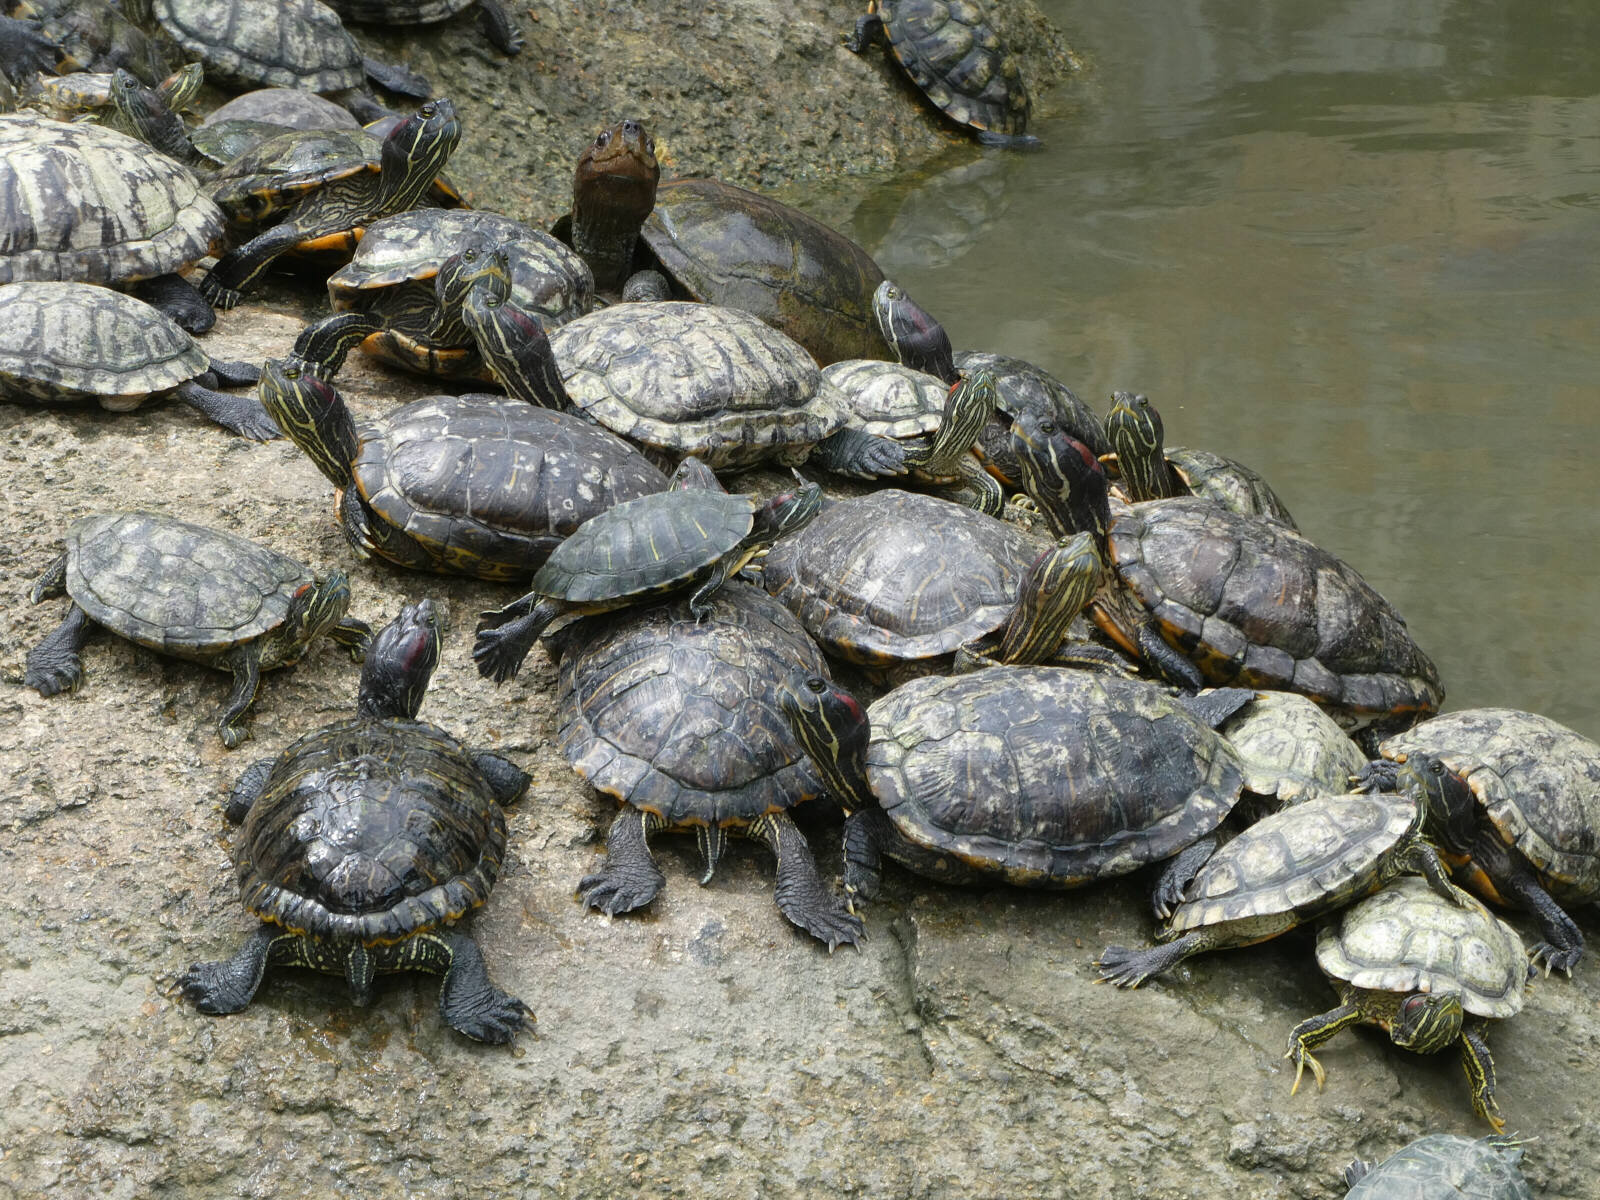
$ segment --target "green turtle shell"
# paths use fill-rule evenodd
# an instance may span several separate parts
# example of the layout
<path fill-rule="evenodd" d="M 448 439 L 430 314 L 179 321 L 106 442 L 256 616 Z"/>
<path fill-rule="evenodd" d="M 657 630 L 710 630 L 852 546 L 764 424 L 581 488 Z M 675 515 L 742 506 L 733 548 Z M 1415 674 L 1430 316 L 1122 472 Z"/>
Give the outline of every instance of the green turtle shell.
<path fill-rule="evenodd" d="M 870 359 L 848 359 L 829 364 L 822 369 L 823 376 L 836 387 L 847 403 L 850 425 L 870 434 L 897 439 L 905 439 L 935 432 L 940 426 L 949 387 L 934 376 L 899 364 Z"/>
<path fill-rule="evenodd" d="M 1032 105 L 1018 65 L 989 24 L 983 7 L 972 0 L 875 0 L 893 55 L 932 103 L 959 124 L 1007 135 L 1024 135 Z"/>
<path fill-rule="evenodd" d="M 801 462 L 814 444 L 843 426 L 843 403 L 801 345 L 745 311 L 708 304 L 655 302 L 617 305 L 592 312 L 550 332 L 551 348 L 575 410 L 649 449 L 675 458 L 693 454 L 716 470 L 746 466 L 768 459 Z"/>
<path fill-rule="evenodd" d="M 1380 753 L 1391 760 L 1418 751 L 1435 754 L 1451 769 L 1461 774 L 1502 837 L 1529 861 L 1558 900 L 1580 902 L 1600 897 L 1600 744 L 1546 717 L 1502 707 L 1461 710 L 1435 717 L 1381 743 Z"/>
<path fill-rule="evenodd" d="M 0 391 L 45 403 L 96 400 L 105 408 L 118 411 L 136 408 L 147 396 L 173 388 L 207 371 L 210 360 L 193 338 L 167 316 L 139 299 L 88 283 L 15 283 L 0 285 Z"/>
<path fill-rule="evenodd" d="M 1475 901 L 1465 898 L 1459 906 L 1437 895 L 1424 879 L 1399 877 L 1382 890 L 1354 905 L 1319 930 L 1316 959 L 1326 974 L 1365 990 L 1400 993 L 1449 991 L 1457 993 L 1466 1012 L 1489 1018 L 1508 1018 L 1522 1009 L 1530 966 L 1521 939 L 1512 928 Z"/>
<path fill-rule="evenodd" d="M 698 622 L 683 598 L 645 608 L 587 618 L 558 633 L 562 648 L 557 699 L 561 750 L 578 774 L 597 789 L 676 825 L 742 825 L 767 812 L 782 811 L 818 796 L 824 789 L 808 756 L 799 748 L 777 703 L 776 682 L 796 668 L 825 675 L 827 667 L 813 642 L 786 609 L 750 585 L 732 580 L 712 596 L 713 611 Z"/>
<path fill-rule="evenodd" d="M 246 907 L 259 918 L 311 936 L 374 945 L 392 942 L 449 921 L 484 902 L 497 876 L 506 842 L 505 817 L 486 780 L 458 742 L 441 728 L 411 720 L 354 718 L 301 737 L 278 757 L 259 797 L 250 806 L 235 854 L 241 894 Z"/>
<path fill-rule="evenodd" d="M 363 173 L 376 174 L 381 166 L 381 142 L 361 128 L 317 128 L 289 130 L 260 140 L 217 172 L 211 182 L 212 196 L 236 231 L 255 229 L 314 190 L 334 181 Z"/>
<path fill-rule="evenodd" d="M 1350 1189 L 1344 1200 L 1533 1200 L 1533 1194 L 1518 1165 L 1523 1155 L 1520 1148 L 1493 1138 L 1473 1139 L 1453 1134 L 1432 1134 L 1416 1139 L 1367 1171 Z"/>
<path fill-rule="evenodd" d="M 1242 463 L 1207 450 L 1177 446 L 1165 448 L 1165 459 L 1193 494 L 1210 500 L 1234 512 L 1256 516 L 1294 529 L 1298 528 L 1284 503 L 1261 475 Z"/>
<path fill-rule="evenodd" d="M 1320 707 L 1306 697 L 1282 691 L 1263 691 L 1220 728 L 1237 753 L 1244 768 L 1246 789 L 1259 795 L 1276 797 L 1280 803 L 1294 803 L 1309 796 L 1342 794 L 1348 790 L 1351 778 L 1366 766 L 1366 755 Z"/>
<path fill-rule="evenodd" d="M 955 677 L 923 677 L 900 687 L 870 705 L 871 739 L 866 755 L 869 783 L 899 834 L 912 845 L 955 859 L 992 877 L 1027 886 L 1071 887 L 1164 860 L 1214 829 L 1230 811 L 1243 785 L 1239 767 L 1227 744 L 1159 687 L 1134 680 L 1064 669 L 1002 666 Z"/>
<path fill-rule="evenodd" d="M 361 51 L 334 11 L 316 0 L 153 0 L 154 17 L 190 58 L 203 62 L 208 80 L 237 87 L 280 86 L 315 92 L 337 91 L 360 86 L 365 78 Z"/>
<path fill-rule="evenodd" d="M 763 584 L 826 650 L 866 666 L 936 658 L 1001 627 L 1013 611 L 1024 574 L 1046 545 L 1012 525 L 934 496 L 883 488 L 863 497 L 829 502 L 811 523 L 774 544 L 763 560 Z"/>
<path fill-rule="evenodd" d="M 206 256 L 223 237 L 222 217 L 215 204 L 202 193 L 192 172 L 132 137 L 98 125 L 56 122 L 30 113 L 0 114 L 0 282 L 43 280 L 126 283 L 171 273 Z"/>
<path fill-rule="evenodd" d="M 136 512 L 89 515 L 74 522 L 67 531 L 66 591 L 93 621 L 144 647 L 208 666 L 236 646 L 256 639 L 282 625 L 297 592 L 314 582 L 312 572 L 298 561 L 236 535 L 153 514 Z"/>
<path fill-rule="evenodd" d="M 616 504 L 665 489 L 667 477 L 621 439 L 571 414 L 536 407 L 504 396 L 471 393 L 461 396 L 430 396 L 395 410 L 381 422 L 360 428 L 360 446 L 353 467 L 356 487 L 377 521 L 404 532 L 437 559 L 437 570 L 487 579 L 524 580 L 557 546 L 592 517 Z M 382 558 L 381 543 L 362 548 Z"/>

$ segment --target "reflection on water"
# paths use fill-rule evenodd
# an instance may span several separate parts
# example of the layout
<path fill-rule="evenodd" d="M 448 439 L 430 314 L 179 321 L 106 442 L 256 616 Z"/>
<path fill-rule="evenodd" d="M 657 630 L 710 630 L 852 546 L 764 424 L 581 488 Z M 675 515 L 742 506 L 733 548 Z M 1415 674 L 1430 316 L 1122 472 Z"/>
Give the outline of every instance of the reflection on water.
<path fill-rule="evenodd" d="M 957 347 L 1002 351 L 1035 360 L 1101 407 L 1114 387 L 1146 391 L 1163 408 L 1169 439 L 1238 456 L 1267 475 L 1314 539 L 1350 560 L 1398 606 L 1442 670 L 1452 708 L 1493 703 L 1535 709 L 1600 737 L 1600 690 L 1594 682 L 1600 621 L 1596 450 L 1600 443 L 1600 220 L 1600 9 L 1593 5 L 1427 0 L 1274 4 L 1157 0 L 1090 6 L 1041 0 L 1093 66 L 1036 107 L 1045 152 L 1025 156 L 958 145 L 920 176 L 889 182 L 859 205 L 851 230 L 950 330 Z"/>

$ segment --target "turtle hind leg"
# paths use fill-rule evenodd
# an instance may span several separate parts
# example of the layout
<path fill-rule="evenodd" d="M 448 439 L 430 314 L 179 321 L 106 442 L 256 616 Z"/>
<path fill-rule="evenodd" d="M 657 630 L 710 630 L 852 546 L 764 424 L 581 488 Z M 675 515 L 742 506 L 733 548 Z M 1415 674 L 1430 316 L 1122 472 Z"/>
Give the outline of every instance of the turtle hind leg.
<path fill-rule="evenodd" d="M 885 33 L 883 19 L 875 12 L 870 12 L 858 18 L 853 33 L 846 39 L 846 46 L 852 53 L 861 54 L 875 41 L 883 39 Z"/>
<path fill-rule="evenodd" d="M 1474 1111 L 1488 1121 L 1495 1133 L 1503 1133 L 1505 1124 L 1494 1096 L 1496 1081 L 1495 1069 L 1484 1034 L 1483 1022 L 1472 1022 L 1463 1028 L 1459 1041 L 1461 1062 L 1469 1083 Z"/>
<path fill-rule="evenodd" d="M 275 944 L 281 940 L 295 941 L 294 936 L 275 931 L 264 925 L 257 929 L 231 959 L 195 963 L 178 978 L 178 985 L 184 997 L 200 1011 L 208 1014 L 223 1015 L 239 1012 L 251 1002 L 261 983 Z"/>
<path fill-rule="evenodd" d="M 610 915 L 632 911 L 650 903 L 664 886 L 665 878 L 654 861 L 648 846 L 648 835 L 665 827 L 660 817 L 628 807 L 621 812 L 611 826 L 606 838 L 607 858 L 600 871 L 580 879 L 577 888 L 581 901 Z"/>
<path fill-rule="evenodd" d="M 30 602 L 36 604 L 45 599 L 64 595 L 66 591 L 66 572 L 68 561 L 68 553 L 62 552 L 36 579 L 29 594 Z"/>
<path fill-rule="evenodd" d="M 67 615 L 56 629 L 28 651 L 25 661 L 24 685 L 37 689 L 41 696 L 50 697 L 65 691 L 76 691 L 83 681 L 84 674 L 79 653 L 86 639 L 90 621 L 83 609 L 74 603 Z"/>
<path fill-rule="evenodd" d="M 771 848 L 777 860 L 776 903 L 786 918 L 801 929 L 826 944 L 831 953 L 840 944 L 857 945 L 864 932 L 863 922 L 834 897 L 819 876 L 812 854 L 804 836 L 786 813 L 768 813 L 757 819 L 747 830 L 747 836 L 763 841 Z"/>
<path fill-rule="evenodd" d="M 1102 980 L 1123 988 L 1134 988 L 1140 986 L 1150 978 L 1170 970 L 1191 955 L 1209 948 L 1211 943 L 1202 931 L 1194 931 L 1166 944 L 1135 951 L 1118 945 L 1107 946 L 1095 962 Z"/>
<path fill-rule="evenodd" d="M 505 1044 L 534 1021 L 533 1011 L 521 1000 L 498 989 L 491 981 L 480 949 L 471 937 L 451 930 L 417 935 L 397 945 L 385 959 L 382 969 L 391 969 L 389 957 L 394 958 L 393 968 L 420 970 L 444 975 L 439 996 L 440 1019 L 458 1032 L 477 1041 L 492 1044 Z"/>
<path fill-rule="evenodd" d="M 502 621 L 498 618 L 523 602 L 519 601 L 504 609 L 483 613 L 477 630 L 472 654 L 481 676 L 503 682 L 515 677 L 527 655 L 546 627 L 564 608 L 559 601 L 541 599 L 529 611 Z"/>
<path fill-rule="evenodd" d="M 499 0 L 479 0 L 479 10 L 477 23 L 487 39 L 500 51 L 510 56 L 518 55 L 523 51 L 525 44 L 523 36 Z"/>

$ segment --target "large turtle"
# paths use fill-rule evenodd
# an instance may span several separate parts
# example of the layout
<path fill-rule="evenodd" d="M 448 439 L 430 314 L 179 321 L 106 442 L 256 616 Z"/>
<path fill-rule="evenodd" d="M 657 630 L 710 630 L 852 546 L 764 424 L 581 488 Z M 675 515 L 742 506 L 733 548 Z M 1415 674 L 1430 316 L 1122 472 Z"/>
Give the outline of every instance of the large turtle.
<path fill-rule="evenodd" d="M 1379 1025 L 1397 1045 L 1421 1053 L 1434 1053 L 1458 1043 L 1475 1110 L 1499 1133 L 1504 1124 L 1495 1099 L 1495 1071 L 1485 1037 L 1487 1021 L 1512 1016 L 1522 1008 L 1531 968 L 1517 933 L 1471 897 L 1460 895 L 1446 899 L 1422 881 L 1402 879 L 1344 912 L 1319 930 L 1316 960 L 1341 994 L 1340 1006 L 1299 1023 L 1291 1032 L 1285 1057 L 1296 1063 L 1295 1088 L 1309 1065 L 1320 1090 L 1326 1073 L 1310 1051 L 1347 1027 L 1364 1022 Z"/>
<path fill-rule="evenodd" d="M 476 7 L 479 28 L 496 48 L 509 55 L 519 54 L 524 47 L 524 39 L 500 0 L 327 0 L 331 7 L 347 20 L 389 26 L 425 25 L 444 21 Z"/>
<path fill-rule="evenodd" d="M 1440 843 L 1463 866 L 1467 885 L 1489 900 L 1523 908 L 1537 920 L 1543 940 L 1533 947 L 1532 957 L 1546 969 L 1570 972 L 1583 955 L 1585 938 L 1565 908 L 1600 900 L 1600 744 L 1549 718 L 1513 709 L 1483 708 L 1441 714 L 1383 742 L 1379 749 L 1385 761 L 1374 763 L 1365 776 L 1374 785 L 1392 786 L 1398 761 L 1417 769 L 1424 784 L 1446 805 L 1472 813 L 1471 819 L 1453 831 L 1441 830 Z"/>
<path fill-rule="evenodd" d="M 1533 1200 L 1533 1194 L 1519 1167 L 1523 1152 L 1517 1139 L 1498 1134 L 1475 1140 L 1456 1134 L 1436 1133 L 1417 1138 L 1379 1163 L 1353 1159 L 1342 1175 L 1349 1189 L 1344 1200 Z"/>
<path fill-rule="evenodd" d="M 499 754 L 469 750 L 443 729 L 415 719 L 438 658 L 439 634 L 432 603 L 426 599 L 407 608 L 377 635 L 362 673 L 356 715 L 302 737 L 277 756 L 253 763 L 235 784 L 227 808 L 228 819 L 243 826 L 234 854 L 243 904 L 264 922 L 232 959 L 194 964 L 179 979 L 180 990 L 204 1013 L 233 1014 L 250 1004 L 268 967 L 301 967 L 344 975 L 356 1005 L 371 1004 L 376 974 L 421 970 L 443 976 L 438 1007 L 444 1022 L 469 1038 L 505 1043 L 533 1019 L 527 1005 L 492 985 L 477 944 L 466 933 L 442 928 L 484 902 L 499 873 L 507 838 L 503 807 L 524 794 L 530 777 Z"/>
<path fill-rule="evenodd" d="M 84 676 L 79 654 L 92 622 L 154 651 L 232 672 L 234 685 L 217 726 L 224 745 L 233 749 L 250 735 L 243 719 L 255 699 L 261 671 L 295 664 L 315 640 L 325 634 L 360 660 L 371 636 L 367 623 L 345 616 L 351 596 L 345 575 L 336 571 L 319 580 L 300 562 L 242 537 L 153 513 L 99 513 L 76 520 L 67 530 L 65 551 L 37 579 L 29 596 L 33 602 L 66 594 L 73 603 L 61 625 L 27 653 L 24 683 L 46 696 L 80 687 Z"/>
<path fill-rule="evenodd" d="M 378 557 L 408 568 L 498 580 L 527 580 L 559 543 L 591 517 L 618 503 L 664 489 L 667 477 L 621 439 L 577 417 L 494 395 L 432 396 L 397 409 L 380 422 L 358 423 L 333 387 L 296 364 L 269 359 L 262 374 L 260 398 L 284 430 L 337 489 L 336 510 L 347 540 L 359 555 Z"/>
<path fill-rule="evenodd" d="M 789 811 L 822 793 L 822 785 L 777 708 L 777 681 L 797 665 L 820 674 L 826 667 L 815 646 L 786 610 L 757 589 L 735 581 L 722 588 L 699 612 L 684 598 L 640 610 L 589 618 L 567 627 L 555 638 L 561 660 L 557 699 L 562 752 L 582 778 L 625 805 L 608 832 L 606 863 L 577 886 L 584 902 L 608 913 L 629 912 L 651 902 L 665 882 L 649 851 L 648 837 L 664 830 L 693 830 L 706 860 L 702 883 L 710 882 L 731 831 L 767 843 L 778 860 L 776 902 L 789 920 L 830 946 L 857 943 L 862 924 L 829 894 Z"/>

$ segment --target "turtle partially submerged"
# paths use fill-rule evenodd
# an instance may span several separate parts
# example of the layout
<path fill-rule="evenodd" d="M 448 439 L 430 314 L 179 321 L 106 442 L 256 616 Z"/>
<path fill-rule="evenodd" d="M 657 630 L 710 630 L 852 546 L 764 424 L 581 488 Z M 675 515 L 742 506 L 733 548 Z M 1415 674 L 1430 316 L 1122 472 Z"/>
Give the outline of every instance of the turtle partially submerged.
<path fill-rule="evenodd" d="M 84 675 L 79 653 L 93 623 L 149 649 L 233 673 L 233 688 L 217 725 L 223 744 L 232 749 L 250 735 L 243 719 L 255 700 L 261 671 L 296 663 L 316 639 L 326 635 L 360 661 L 371 635 L 367 623 L 345 616 L 351 597 L 346 577 L 337 571 L 319 579 L 301 563 L 246 538 L 154 514 L 135 512 L 95 514 L 75 521 L 67 530 L 65 552 L 40 575 L 29 595 L 33 602 L 66 594 L 73 603 L 61 625 L 27 653 L 24 683 L 48 697 L 81 686 Z"/>
<path fill-rule="evenodd" d="M 234 856 L 243 904 L 264 922 L 232 959 L 194 964 L 178 980 L 184 995 L 203 1013 L 234 1014 L 250 1004 L 268 967 L 302 967 L 345 976 L 354 1004 L 372 1004 L 376 975 L 418 970 L 443 975 L 438 1008 L 445 1023 L 471 1039 L 504 1044 L 533 1020 L 527 1005 L 492 985 L 478 945 L 467 934 L 444 927 L 485 902 L 501 868 L 507 837 L 503 807 L 524 794 L 530 777 L 499 754 L 469 750 L 443 729 L 415 719 L 438 658 L 439 633 L 432 603 L 426 599 L 407 608 L 376 636 L 362 675 L 356 715 L 302 737 L 277 756 L 253 763 L 235 784 L 226 811 L 230 821 L 243 824 Z"/>
<path fill-rule="evenodd" d="M 1533 1194 L 1519 1166 L 1523 1153 L 1516 1138 L 1496 1134 L 1477 1140 L 1454 1134 L 1437 1133 L 1419 1137 L 1379 1163 L 1353 1159 L 1342 1174 L 1349 1189 L 1344 1200 L 1533 1200 Z"/>
<path fill-rule="evenodd" d="M 1423 882 L 1402 878 L 1319 929 L 1316 960 L 1341 994 L 1339 1007 L 1301 1022 L 1291 1032 L 1286 1057 L 1296 1064 L 1295 1089 L 1309 1065 L 1321 1090 L 1326 1073 L 1310 1051 L 1347 1027 L 1365 1022 L 1380 1026 L 1396 1045 L 1421 1053 L 1435 1053 L 1457 1043 L 1471 1090 L 1473 1107 L 1498 1133 L 1504 1127 L 1495 1098 L 1495 1073 L 1485 1036 L 1488 1021 L 1514 1016 L 1522 1007 L 1531 969 L 1518 934 L 1471 897 L 1443 898 Z"/>

